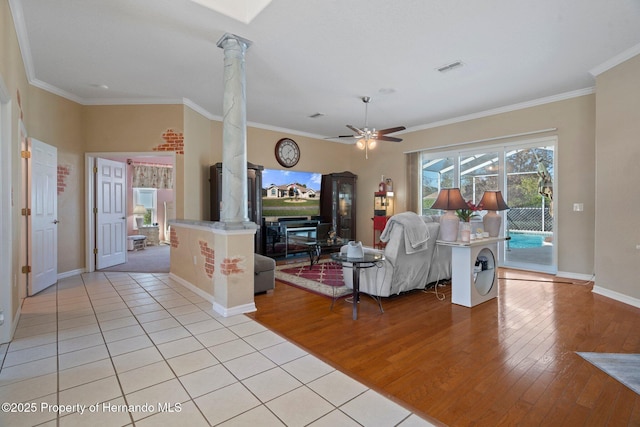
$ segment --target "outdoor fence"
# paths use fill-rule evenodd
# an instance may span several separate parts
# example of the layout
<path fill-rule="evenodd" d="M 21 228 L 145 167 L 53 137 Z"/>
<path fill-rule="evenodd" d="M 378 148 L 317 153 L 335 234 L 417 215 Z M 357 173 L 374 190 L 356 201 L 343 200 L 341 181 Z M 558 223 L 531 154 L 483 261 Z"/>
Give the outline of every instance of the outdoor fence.
<path fill-rule="evenodd" d="M 553 232 L 553 219 L 549 211 L 549 208 L 511 208 L 507 213 L 508 221 L 510 230 L 549 232 Z"/>

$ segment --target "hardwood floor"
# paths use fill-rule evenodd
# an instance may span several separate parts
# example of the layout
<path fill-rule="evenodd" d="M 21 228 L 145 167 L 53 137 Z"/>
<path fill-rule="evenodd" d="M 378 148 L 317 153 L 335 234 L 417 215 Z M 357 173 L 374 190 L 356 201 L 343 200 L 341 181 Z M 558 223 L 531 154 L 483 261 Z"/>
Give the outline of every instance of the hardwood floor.
<path fill-rule="evenodd" d="M 530 426 L 613 426 L 640 425 L 640 396 L 578 356 L 575 352 L 640 353 L 640 309 L 591 293 L 592 285 L 535 273 L 500 269 L 499 298 L 471 308 L 450 304 L 450 285 L 438 288 L 447 296 L 442 302 L 434 294 L 418 291 L 383 299 L 384 315 L 380 312 L 374 300 L 367 297 L 361 298 L 359 320 L 351 319 L 351 305 L 340 300 L 330 312 L 330 300 L 278 282 L 273 293 L 255 296 L 257 312 L 250 314 L 254 319 L 365 384 L 421 415 L 451 426 L 488 426 L 507 425 Z"/>

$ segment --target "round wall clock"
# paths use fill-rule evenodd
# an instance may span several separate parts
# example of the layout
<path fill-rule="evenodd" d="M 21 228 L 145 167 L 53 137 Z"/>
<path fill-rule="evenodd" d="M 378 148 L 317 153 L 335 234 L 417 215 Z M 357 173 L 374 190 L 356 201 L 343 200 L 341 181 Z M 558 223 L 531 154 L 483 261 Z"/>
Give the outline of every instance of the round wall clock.
<path fill-rule="evenodd" d="M 276 143 L 275 150 L 275 156 L 279 164 L 286 168 L 290 168 L 296 165 L 300 158 L 300 150 L 296 142 L 289 138 L 282 138 Z"/>

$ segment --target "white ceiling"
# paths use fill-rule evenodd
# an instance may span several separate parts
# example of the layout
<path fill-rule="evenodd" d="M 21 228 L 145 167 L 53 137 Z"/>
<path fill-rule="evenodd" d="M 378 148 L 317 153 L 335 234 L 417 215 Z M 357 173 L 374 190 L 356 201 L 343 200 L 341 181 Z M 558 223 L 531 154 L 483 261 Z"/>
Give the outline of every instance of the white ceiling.
<path fill-rule="evenodd" d="M 223 51 L 215 45 L 224 33 L 233 33 L 254 42 L 246 53 L 247 119 L 252 125 L 321 137 L 351 134 L 345 125 L 364 126 L 364 110 L 361 96 L 371 96 L 368 125 L 377 129 L 403 125 L 412 130 L 465 116 L 546 98 L 588 92 L 596 83 L 589 71 L 626 52 L 640 53 L 640 0 L 274 0 L 247 25 L 188 0 L 10 0 L 30 83 L 84 104 L 185 103 L 211 118 L 220 118 L 223 98 Z M 465 66 L 442 74 L 434 69 L 457 60 Z M 326 115 L 315 119 L 307 117 L 319 111 Z"/>

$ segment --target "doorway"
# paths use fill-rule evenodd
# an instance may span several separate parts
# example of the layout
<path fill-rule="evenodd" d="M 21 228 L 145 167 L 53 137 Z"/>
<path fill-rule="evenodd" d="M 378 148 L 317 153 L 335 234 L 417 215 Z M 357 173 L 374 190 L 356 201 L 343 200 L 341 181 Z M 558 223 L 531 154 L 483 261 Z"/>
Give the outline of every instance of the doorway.
<path fill-rule="evenodd" d="M 152 251 L 146 249 L 156 250 L 166 241 L 164 230 L 166 224 L 165 213 L 165 205 L 175 206 L 175 190 L 162 192 L 158 191 L 161 195 L 157 200 L 156 210 L 147 217 L 149 224 L 144 224 L 142 229 L 137 229 L 136 214 L 132 211 L 138 202 L 134 201 L 133 182 L 133 175 L 134 167 L 140 165 L 164 166 L 170 168 L 173 179 L 175 183 L 175 152 L 118 152 L 116 153 L 85 153 L 87 192 L 86 229 L 87 243 L 86 264 L 88 273 L 98 269 L 94 252 L 99 237 L 96 232 L 97 223 L 94 208 L 97 208 L 97 192 L 96 187 L 97 181 L 94 175 L 93 168 L 99 158 L 117 162 L 121 162 L 127 165 L 126 192 L 124 213 L 126 228 L 125 236 L 146 234 L 145 249 L 141 250 L 132 250 L 129 240 L 125 237 L 125 259 L 124 263 L 100 271 L 127 271 L 128 267 L 134 271 L 138 271 L 134 263 L 130 263 L 130 257 L 134 262 L 138 258 L 142 258 L 142 252 L 150 257 Z M 165 259 L 167 266 L 169 261 L 169 250 L 157 250 L 155 255 Z M 146 246 L 149 242 L 153 245 Z"/>
<path fill-rule="evenodd" d="M 506 201 L 510 208 L 505 217 L 506 236 L 511 238 L 504 243 L 503 264 L 509 267 L 531 269 L 555 274 L 557 270 L 556 266 L 555 213 L 553 208 L 555 165 L 555 144 L 549 142 L 545 143 L 529 144 L 516 147 L 505 153 L 506 173 L 505 179 Z"/>

